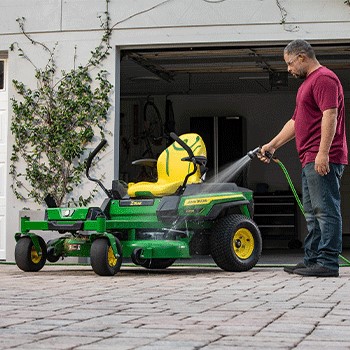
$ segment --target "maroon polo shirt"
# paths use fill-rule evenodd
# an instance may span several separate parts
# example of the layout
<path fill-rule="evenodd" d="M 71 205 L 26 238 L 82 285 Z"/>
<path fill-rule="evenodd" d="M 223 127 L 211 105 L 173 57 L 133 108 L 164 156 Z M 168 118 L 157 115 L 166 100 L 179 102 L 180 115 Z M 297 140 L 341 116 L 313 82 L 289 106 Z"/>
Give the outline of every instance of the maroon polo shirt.
<path fill-rule="evenodd" d="M 329 162 L 339 164 L 348 164 L 348 152 L 345 129 L 345 116 L 343 88 L 338 78 L 334 72 L 322 66 L 311 73 L 299 87 L 296 99 L 296 106 L 292 118 L 295 122 L 295 137 L 297 150 L 303 167 L 308 163 L 314 162 L 318 152 L 321 138 L 321 121 L 324 111 L 328 109 L 337 108 L 338 112 L 336 131 L 329 153 Z"/>

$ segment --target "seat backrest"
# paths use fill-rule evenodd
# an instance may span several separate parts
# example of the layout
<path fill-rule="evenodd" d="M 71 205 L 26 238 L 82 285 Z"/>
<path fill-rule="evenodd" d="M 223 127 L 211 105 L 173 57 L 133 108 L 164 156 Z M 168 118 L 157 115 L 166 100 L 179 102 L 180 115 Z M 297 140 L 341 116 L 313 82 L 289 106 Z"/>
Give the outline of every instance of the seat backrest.
<path fill-rule="evenodd" d="M 187 151 L 181 146 L 177 142 L 173 142 L 168 148 L 163 151 L 159 157 L 157 162 L 158 182 L 167 182 L 171 183 L 178 182 L 182 183 L 187 175 L 194 170 L 194 164 L 190 162 L 181 160 L 189 155 Z M 180 139 L 184 141 L 192 150 L 195 156 L 202 156 L 206 157 L 206 148 L 203 139 L 198 134 L 192 133 L 180 135 Z M 187 183 L 200 183 L 202 174 L 198 166 L 196 173 L 189 177 Z"/>
<path fill-rule="evenodd" d="M 131 197 L 142 197 L 146 198 L 151 197 L 158 197 L 175 194 L 184 181 L 187 175 L 193 172 L 195 165 L 191 162 L 181 160 L 184 158 L 189 156 L 186 150 L 177 142 L 173 142 L 169 147 L 162 152 L 157 161 L 157 167 L 158 177 L 157 182 L 145 182 L 129 183 L 128 188 L 128 195 Z M 206 148 L 203 139 L 198 134 L 190 133 L 179 136 L 192 150 L 194 156 L 202 156 L 206 157 Z M 197 171 L 186 180 L 188 184 L 202 182 L 201 178 L 202 176 L 200 166 L 197 166 Z"/>

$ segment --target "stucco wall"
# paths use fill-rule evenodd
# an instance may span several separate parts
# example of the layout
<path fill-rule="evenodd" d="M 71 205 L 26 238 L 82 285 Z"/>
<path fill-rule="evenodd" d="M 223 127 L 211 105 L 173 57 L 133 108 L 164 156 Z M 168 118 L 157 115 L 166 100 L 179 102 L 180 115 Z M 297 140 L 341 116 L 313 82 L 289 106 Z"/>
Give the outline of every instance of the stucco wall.
<path fill-rule="evenodd" d="M 119 33 L 112 40 L 118 45 L 124 45 L 184 43 L 236 42 L 275 41 L 285 41 L 296 37 L 302 37 L 309 40 L 348 40 L 350 20 L 350 7 L 344 4 L 344 0 L 228 0 L 224 1 L 208 0 L 135 0 L 131 1 L 117 0 L 110 0 L 109 7 L 112 27 Z M 85 31 L 98 30 L 100 22 L 95 18 L 105 12 L 104 1 L 100 0 L 2 0 L 0 6 L 0 35 L 11 35 L 18 32 L 18 28 L 15 18 L 24 16 L 28 21 L 26 28 L 30 32 Z"/>
<path fill-rule="evenodd" d="M 350 30 L 350 7 L 345 5 L 343 0 L 228 0 L 224 1 L 206 0 L 111 0 L 109 7 L 113 32 L 111 43 L 113 47 L 112 53 L 104 63 L 104 68 L 110 72 L 111 81 L 114 85 L 118 60 L 114 47 L 187 45 L 225 45 L 225 43 L 284 43 L 296 38 L 303 38 L 317 42 L 348 41 Z M 7 51 L 12 42 L 19 42 L 22 48 L 40 64 L 45 64 L 46 56 L 38 54 L 37 48 L 33 48 L 19 32 L 16 17 L 26 17 L 26 30 L 38 40 L 52 46 L 58 41 L 57 57 L 59 68 L 70 69 L 73 63 L 73 49 L 76 44 L 78 48 L 78 63 L 84 63 L 92 50 L 99 41 L 101 34 L 99 16 L 105 12 L 105 4 L 103 0 L 0 0 L 0 51 Z M 39 208 L 32 203 L 24 203 L 17 201 L 9 188 L 7 195 L 8 205 L 7 238 L 7 260 L 13 260 L 14 241 L 12 237 L 18 226 L 17 217 L 19 210 L 25 206 Z M 9 80 L 18 79 L 30 85 L 34 83 L 32 67 L 15 53 L 9 52 Z M 248 136 L 248 147 L 256 139 L 262 142 L 271 135 L 270 130 L 258 128 L 262 120 L 258 118 L 259 102 L 248 104 L 258 114 L 252 119 L 248 119 L 248 128 L 252 130 Z M 115 159 L 112 146 L 102 158 L 100 170 L 106 176 L 106 183 L 110 183 L 115 173 Z M 237 114 L 248 115 L 250 111 L 245 97 Z M 108 129 L 115 132 L 115 110 L 112 108 Z M 273 129 L 277 130 L 281 124 L 276 113 L 276 122 Z M 118 111 L 118 91 L 116 91 L 116 110 Z M 90 190 L 89 184 L 84 183 L 84 191 Z M 9 151 L 13 140 L 9 132 Z M 263 135 L 256 135 L 257 131 L 265 130 Z M 10 98 L 14 93 L 10 86 L 9 93 Z M 109 137 L 110 145 L 114 143 L 113 137 Z M 97 197 L 96 204 L 100 203 L 102 197 Z"/>
<path fill-rule="evenodd" d="M 74 47 L 77 46 L 76 65 L 85 64 L 90 56 L 90 52 L 100 43 L 102 32 L 98 31 L 94 31 L 87 34 L 86 32 L 75 32 L 74 34 L 67 32 L 54 32 L 32 33 L 33 38 L 44 43 L 52 49 L 57 41 L 56 57 L 56 63 L 59 70 L 69 70 L 73 68 L 74 56 Z M 42 209 L 42 207 L 31 201 L 24 202 L 16 199 L 10 187 L 11 183 L 10 177 L 8 177 L 7 196 L 7 218 L 6 261 L 14 261 L 14 249 L 15 245 L 14 234 L 19 229 L 19 213 L 23 208 Z M 115 156 L 114 152 L 115 104 L 116 106 L 114 94 L 116 93 L 119 102 L 119 91 L 114 90 L 111 95 L 111 100 L 112 106 L 106 128 L 111 131 L 111 135 L 107 135 L 109 146 L 105 153 L 101 154 L 101 159 L 95 172 L 96 176 L 103 175 L 106 183 L 110 184 L 115 175 L 116 167 L 114 165 Z M 36 88 L 36 82 L 34 78 L 34 67 L 26 60 L 19 57 L 17 52 L 8 51 L 8 61 L 9 97 L 16 96 L 11 82 L 14 78 L 23 82 L 28 86 L 32 88 Z M 17 42 L 24 51 L 37 67 L 42 67 L 46 64 L 49 57 L 39 46 L 34 46 L 29 43 L 23 35 L 15 34 L 10 35 L 1 35 L 0 43 L 2 52 L 6 50 L 12 43 Z M 109 78 L 113 85 L 115 84 L 116 68 L 115 62 L 120 61 L 116 58 L 117 50 L 113 48 L 108 59 L 104 61 L 103 68 L 109 72 Z M 96 185 L 84 179 L 83 183 L 74 193 L 75 199 L 82 193 L 88 194 Z M 13 137 L 8 129 L 8 165 L 9 167 L 11 149 L 13 142 Z M 29 28 L 32 21 L 36 19 L 36 13 L 25 15 Z M 93 205 L 100 205 L 104 197 L 102 193 L 97 195 L 94 201 Z M 90 21 L 95 21 L 98 26 L 99 22 L 95 14 Z M 9 120 L 11 117 L 11 103 L 9 100 Z M 16 8 L 19 14 L 22 15 L 22 10 Z M 94 77 L 94 69 L 90 72 Z M 15 25 L 17 24 L 14 17 L 13 19 Z M 94 148 L 92 145 L 88 151 Z"/>

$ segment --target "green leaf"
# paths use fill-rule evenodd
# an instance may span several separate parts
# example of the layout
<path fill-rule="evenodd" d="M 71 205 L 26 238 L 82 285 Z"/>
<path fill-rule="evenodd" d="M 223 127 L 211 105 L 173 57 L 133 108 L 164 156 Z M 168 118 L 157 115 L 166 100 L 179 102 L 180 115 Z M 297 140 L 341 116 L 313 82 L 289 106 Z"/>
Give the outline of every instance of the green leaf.
<path fill-rule="evenodd" d="M 31 43 L 48 55 L 46 65 L 38 68 L 17 43 L 11 45 L 12 50 L 17 47 L 18 55 L 32 64 L 34 77 L 36 81 L 36 88 L 26 86 L 24 82 L 16 80 L 11 81 L 18 96 L 11 98 L 13 115 L 10 128 L 14 138 L 14 142 L 11 155 L 10 174 L 13 180 L 11 187 L 17 198 L 24 200 L 31 198 L 41 204 L 45 196 L 49 193 L 54 197 L 58 205 L 68 201 L 76 203 L 72 194 L 81 183 L 82 179 L 85 175 L 84 161 L 83 156 L 95 137 L 95 133 L 98 129 L 104 134 L 110 103 L 110 95 L 113 87 L 107 79 L 108 73 L 104 70 L 91 70 L 91 65 L 98 67 L 105 58 L 111 47 L 102 43 L 108 42 L 111 32 L 109 24 L 108 10 L 105 15 L 104 31 L 101 43 L 91 52 L 91 56 L 85 66 L 80 65 L 69 70 L 57 69 L 55 55 L 57 43 L 50 49 L 46 44 L 33 40 L 24 29 L 25 18 L 18 18 L 17 21 L 23 34 Z M 85 205 L 91 201 L 96 192 L 94 189 L 85 199 L 81 194 L 78 200 L 78 205 Z M 39 51 L 36 56 L 42 55 Z"/>

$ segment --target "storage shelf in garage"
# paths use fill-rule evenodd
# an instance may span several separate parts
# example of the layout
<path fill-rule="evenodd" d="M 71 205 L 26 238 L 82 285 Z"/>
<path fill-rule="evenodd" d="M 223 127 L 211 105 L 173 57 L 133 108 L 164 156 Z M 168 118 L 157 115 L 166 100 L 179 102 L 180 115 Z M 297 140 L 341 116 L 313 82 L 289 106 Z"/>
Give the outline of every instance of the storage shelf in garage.
<path fill-rule="evenodd" d="M 269 193 L 265 194 L 254 194 L 254 220 L 257 224 L 261 232 L 264 246 L 287 247 L 291 245 L 287 242 L 297 241 L 299 240 L 298 231 L 298 225 L 297 204 L 293 195 L 291 194 L 282 194 Z"/>

